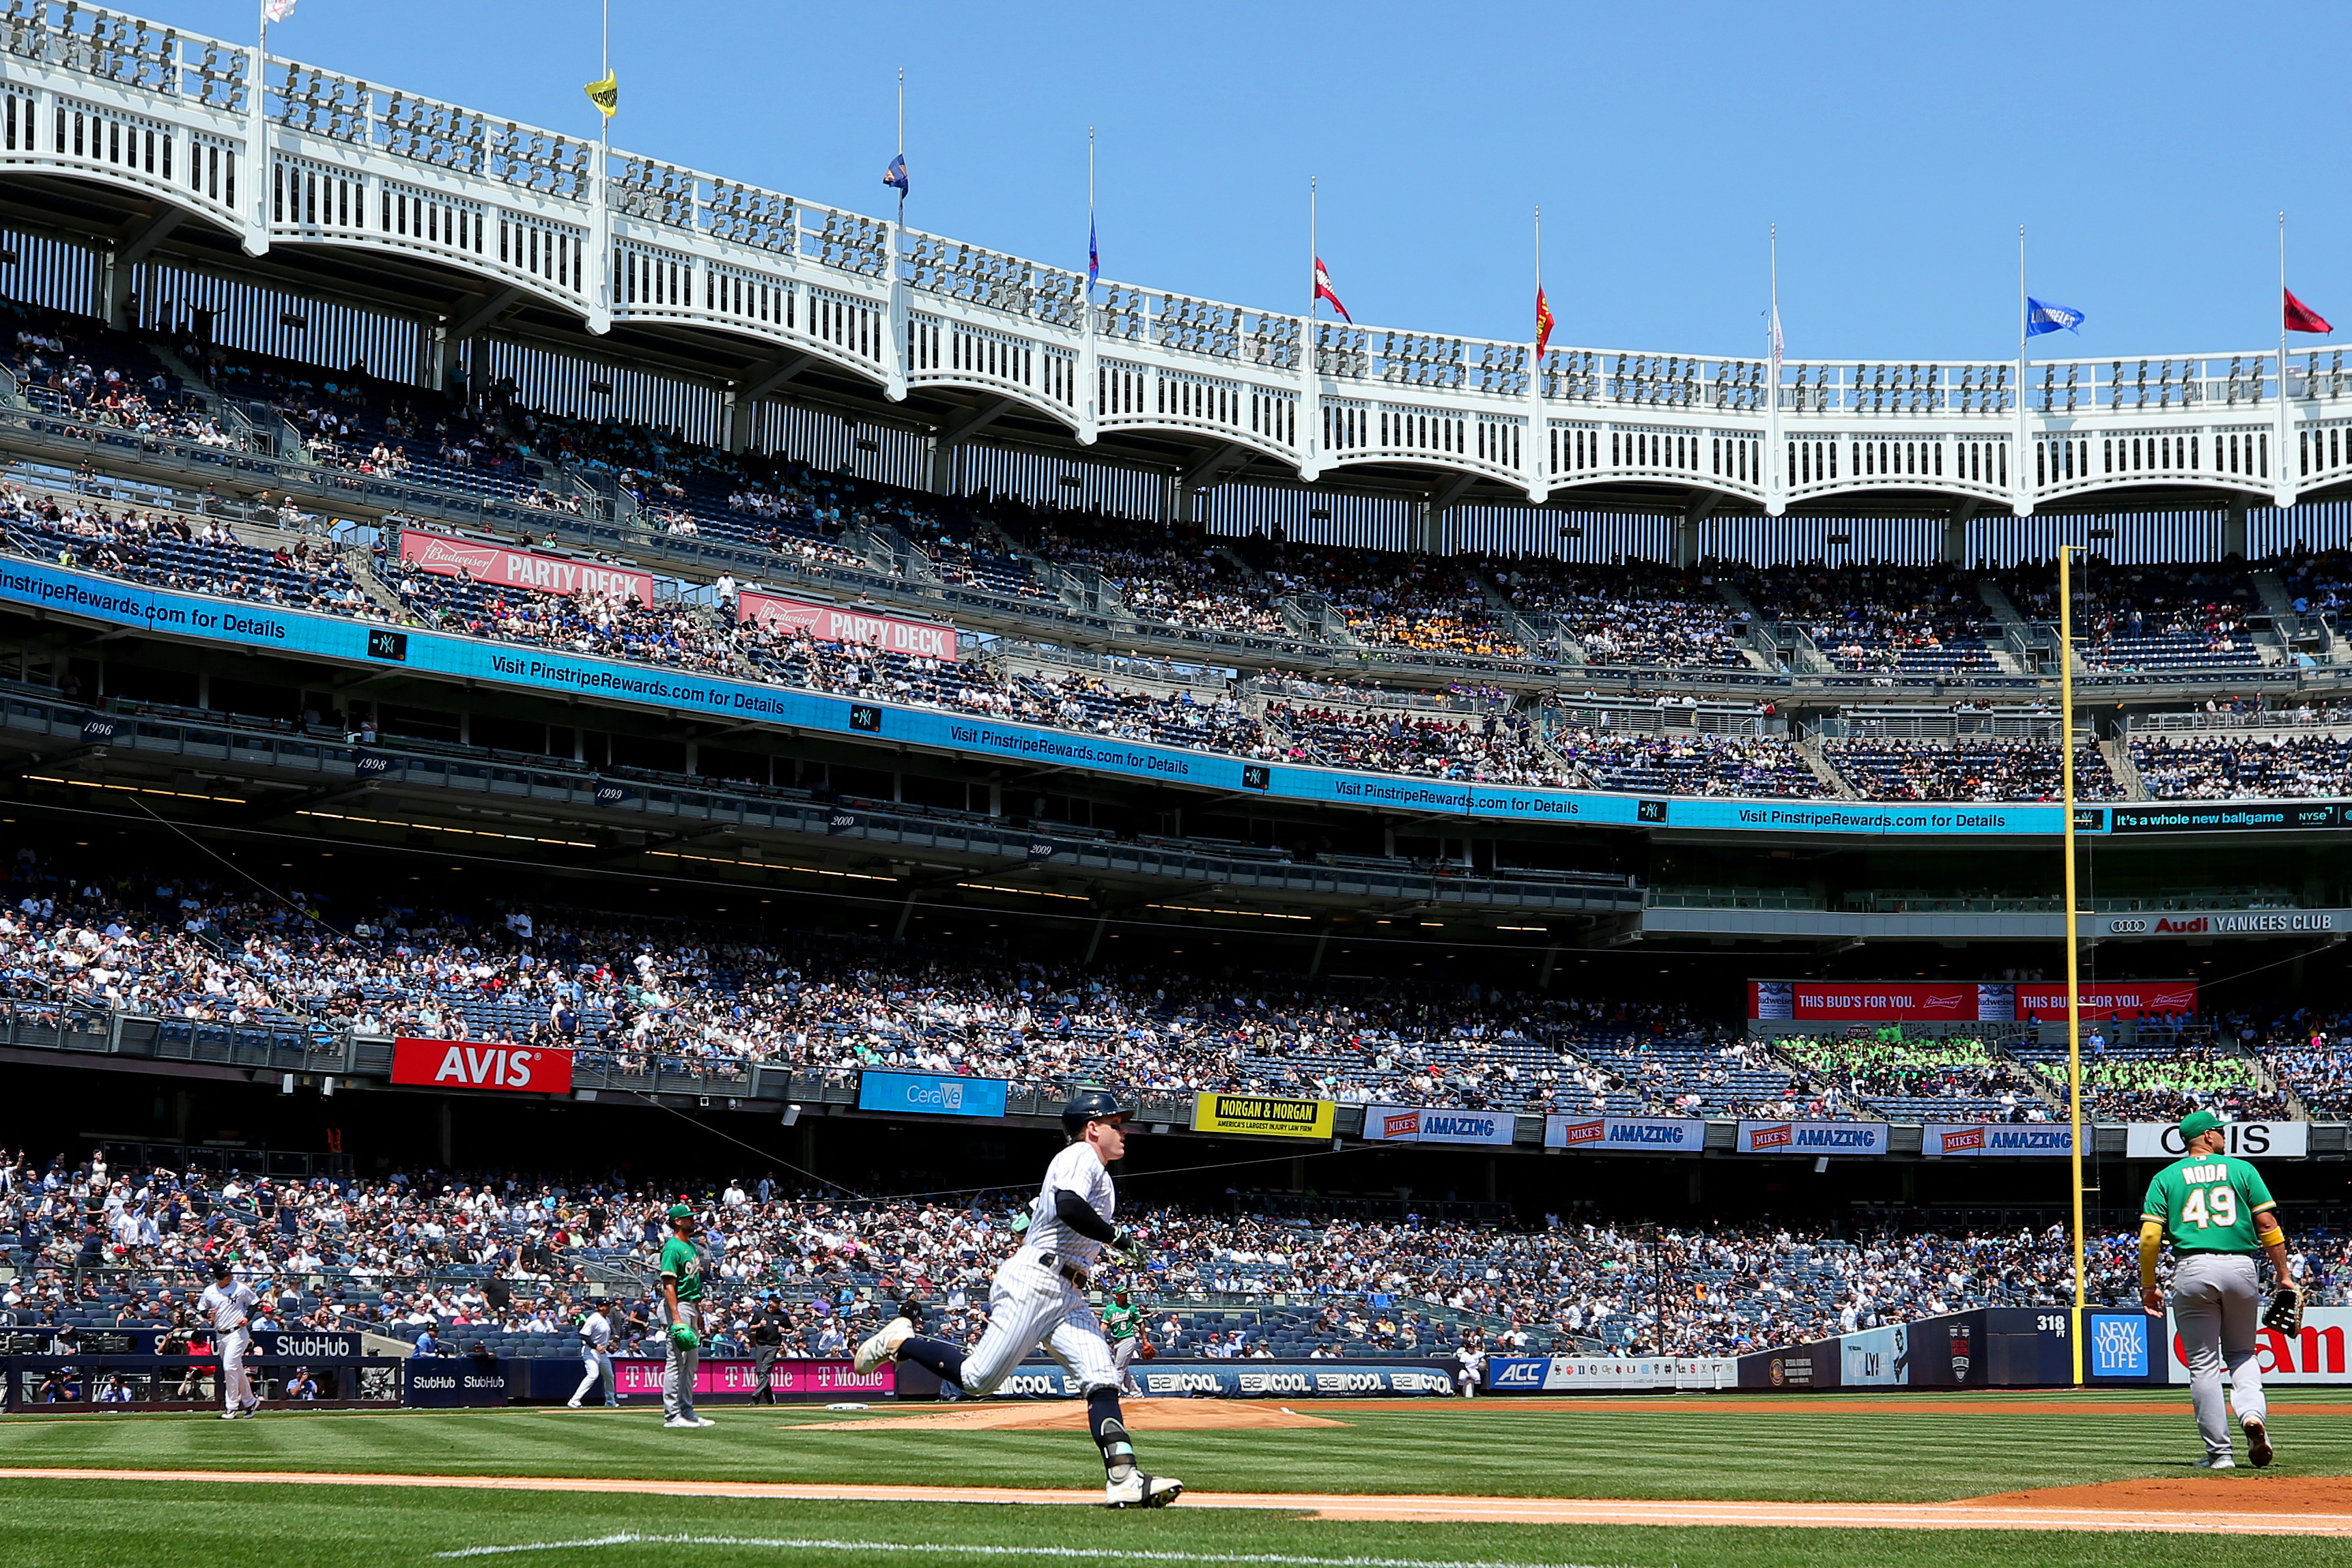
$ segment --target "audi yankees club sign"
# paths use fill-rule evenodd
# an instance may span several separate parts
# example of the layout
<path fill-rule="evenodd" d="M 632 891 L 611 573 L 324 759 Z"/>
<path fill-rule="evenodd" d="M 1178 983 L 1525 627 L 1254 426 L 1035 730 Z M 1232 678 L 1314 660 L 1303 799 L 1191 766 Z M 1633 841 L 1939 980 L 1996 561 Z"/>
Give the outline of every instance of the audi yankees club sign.
<path fill-rule="evenodd" d="M 541 1094 L 562 1094 L 571 1092 L 574 1053 L 568 1050 L 483 1042 L 404 1037 L 394 1039 L 391 1083 L 435 1088 L 459 1088 Z"/>

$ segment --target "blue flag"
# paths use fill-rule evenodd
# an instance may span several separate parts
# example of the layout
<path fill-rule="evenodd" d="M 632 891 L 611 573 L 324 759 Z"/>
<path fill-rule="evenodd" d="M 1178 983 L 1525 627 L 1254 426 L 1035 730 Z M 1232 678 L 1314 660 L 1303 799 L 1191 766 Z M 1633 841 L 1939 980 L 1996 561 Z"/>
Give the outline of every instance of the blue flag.
<path fill-rule="evenodd" d="M 885 172 L 882 183 L 887 186 L 895 188 L 903 195 L 908 193 L 909 185 L 905 158 L 902 153 L 894 157 Z"/>
<path fill-rule="evenodd" d="M 2025 322 L 2025 335 L 2030 337 L 2060 330 L 2079 331 L 2079 326 L 2084 319 L 2084 313 L 2076 309 L 2028 298 Z"/>
<path fill-rule="evenodd" d="M 1087 289 L 1090 296 L 1096 287 L 1099 277 L 1099 260 L 1095 222 L 1090 215 L 1089 229 L 1088 260 Z"/>

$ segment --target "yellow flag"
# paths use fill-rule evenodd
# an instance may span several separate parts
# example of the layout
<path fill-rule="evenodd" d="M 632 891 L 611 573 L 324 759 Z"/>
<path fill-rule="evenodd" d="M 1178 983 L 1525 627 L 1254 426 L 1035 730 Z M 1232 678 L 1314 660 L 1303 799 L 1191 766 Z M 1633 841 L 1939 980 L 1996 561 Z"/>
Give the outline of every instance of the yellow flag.
<path fill-rule="evenodd" d="M 616 74 L 609 72 L 605 78 L 585 85 L 583 89 L 604 116 L 610 118 L 616 112 L 618 94 Z"/>

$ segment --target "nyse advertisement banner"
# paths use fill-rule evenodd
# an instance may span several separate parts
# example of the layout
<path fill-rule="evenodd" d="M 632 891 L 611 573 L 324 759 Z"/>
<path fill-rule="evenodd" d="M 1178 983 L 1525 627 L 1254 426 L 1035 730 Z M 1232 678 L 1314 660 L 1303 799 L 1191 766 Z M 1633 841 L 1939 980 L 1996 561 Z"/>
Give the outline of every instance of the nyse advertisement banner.
<path fill-rule="evenodd" d="M 1003 1081 L 864 1070 L 859 1075 L 858 1107 L 862 1110 L 935 1115 L 999 1118 L 1006 1114 L 1008 1083 Z"/>
<path fill-rule="evenodd" d="M 0 560 L 0 601 L 233 649 L 257 648 L 369 668 L 394 663 L 414 675 L 453 678 L 541 696 L 595 698 L 680 715 L 763 723 L 978 756 L 1310 802 L 1357 804 L 1485 820 L 1850 837 L 2054 838 L 2063 827 L 2057 805 L 1950 806 L 1706 800 L 1642 800 L 1632 795 L 1407 779 L 1234 758 L 929 710 L 849 701 L 846 697 L 421 630 L 395 632 L 344 618 L 158 589 L 30 560 Z M 544 556 L 571 569 L 608 571 L 635 593 L 643 575 Z M 2106 809 L 2087 810 L 2085 832 L 2107 832 Z M 871 725 L 852 724 L 853 709 L 877 715 Z"/>
<path fill-rule="evenodd" d="M 1597 1117 L 1556 1113 L 1546 1117 L 1545 1147 L 1588 1151 L 1611 1150 L 1697 1153 L 1704 1148 L 1707 1124 L 1702 1119 Z"/>
<path fill-rule="evenodd" d="M 1956 1023 L 2062 1019 L 2067 1015 L 2064 986 L 1997 982 L 1968 983 L 1815 982 L 1759 980 L 1748 984 L 1749 1018 L 1754 1020 Z M 2196 1012 L 2199 990 L 2194 980 L 2114 983 L 2080 988 L 2080 1010 L 2087 1019 Z"/>
<path fill-rule="evenodd" d="M 1510 1145 L 1515 1137 L 1517 1119 L 1512 1113 L 1441 1108 L 1371 1105 L 1366 1110 L 1363 1135 L 1370 1140 L 1478 1145 Z"/>
<path fill-rule="evenodd" d="M 1761 1154 L 1877 1155 L 1889 1152 L 1889 1130 L 1886 1124 L 1873 1122 L 1818 1122 L 1741 1120 L 1738 1124 L 1735 1146 L 1738 1152 Z"/>
<path fill-rule="evenodd" d="M 957 632 L 953 626 L 879 612 L 868 607 L 849 607 L 745 590 L 738 597 L 738 620 L 785 632 L 805 632 L 817 641 L 868 644 L 891 652 L 952 662 L 958 657 Z"/>
<path fill-rule="evenodd" d="M 2309 1123 L 2290 1121 L 2243 1121 L 2225 1124 L 2229 1154 L 2244 1158 L 2303 1158 L 2308 1155 Z M 2176 1160 L 2186 1153 L 2177 1123 L 2129 1124 L 2126 1130 L 2126 1158 Z"/>
<path fill-rule="evenodd" d="M 569 1093 L 572 1085 L 573 1052 L 568 1050 L 402 1037 L 394 1039 L 391 1083 L 437 1088 L 463 1088 L 546 1094 Z"/>
<path fill-rule="evenodd" d="M 2352 1307 L 2305 1307 L 2300 1333 L 2291 1336 L 2269 1328 L 2256 1330 L 2257 1364 L 2264 1383 L 2311 1384 L 2352 1384 L 2352 1364 L 2347 1364 L 2347 1335 L 2352 1335 Z M 2175 1385 L 2189 1382 L 2185 1348 L 2176 1322 L 2168 1318 L 2165 1326 L 2168 1368 L 2165 1380 Z"/>
<path fill-rule="evenodd" d="M 1549 1393 L 1609 1392 L 1633 1389 L 1715 1389 L 1738 1385 L 1738 1359 L 1727 1357 L 1495 1357 L 1488 1360 L 1485 1386 L 1491 1392 Z"/>
<path fill-rule="evenodd" d="M 1192 1124 L 1194 1131 L 1308 1139 L 1331 1139 L 1337 1105 L 1332 1102 L 1286 1099 L 1250 1095 L 1203 1093 L 1197 1095 Z"/>
<path fill-rule="evenodd" d="M 2071 1156 L 2073 1147 L 2072 1126 L 2043 1124 L 1927 1124 L 1923 1128 L 1923 1155 L 1931 1157 L 1977 1157 Z"/>
<path fill-rule="evenodd" d="M 498 544 L 404 529 L 400 540 L 400 559 L 424 571 L 454 577 L 463 574 L 482 584 L 564 597 L 584 592 L 602 599 L 629 598 L 648 608 L 654 603 L 653 578 L 649 572 L 510 548 Z"/>

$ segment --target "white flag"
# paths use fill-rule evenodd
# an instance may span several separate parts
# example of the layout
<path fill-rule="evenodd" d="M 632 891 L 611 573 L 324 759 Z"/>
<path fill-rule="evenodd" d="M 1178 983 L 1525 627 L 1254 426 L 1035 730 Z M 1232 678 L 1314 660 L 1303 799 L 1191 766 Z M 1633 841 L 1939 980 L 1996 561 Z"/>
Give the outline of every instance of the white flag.
<path fill-rule="evenodd" d="M 299 0 L 266 0 L 264 14 L 269 23 L 281 23 L 292 15 Z"/>
<path fill-rule="evenodd" d="M 1769 357 L 1776 365 L 1783 360 L 1785 351 L 1781 325 L 1775 300 L 1771 308 L 1769 335 Z"/>

